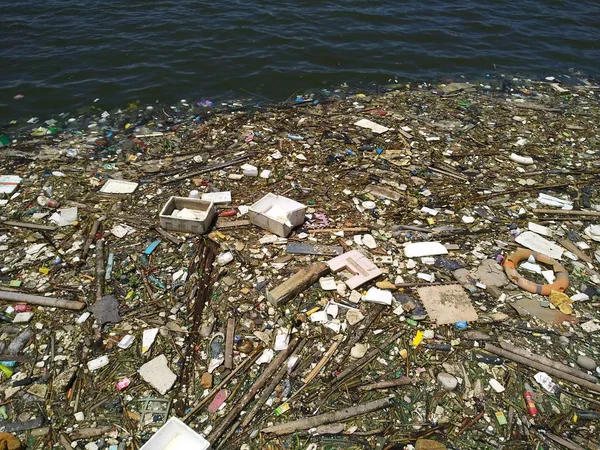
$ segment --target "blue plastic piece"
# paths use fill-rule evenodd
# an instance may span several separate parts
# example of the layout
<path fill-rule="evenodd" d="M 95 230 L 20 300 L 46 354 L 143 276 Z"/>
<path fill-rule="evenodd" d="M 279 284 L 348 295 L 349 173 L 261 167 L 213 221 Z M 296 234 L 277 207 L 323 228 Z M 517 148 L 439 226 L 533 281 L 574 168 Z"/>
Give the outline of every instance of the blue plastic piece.
<path fill-rule="evenodd" d="M 465 321 L 455 322 L 456 329 L 461 330 L 463 330 L 467 328 L 468 327 L 468 323 Z"/>
<path fill-rule="evenodd" d="M 144 254 L 149 256 L 158 246 L 161 242 L 161 241 L 162 240 L 158 239 L 153 242 L 145 249 Z"/>

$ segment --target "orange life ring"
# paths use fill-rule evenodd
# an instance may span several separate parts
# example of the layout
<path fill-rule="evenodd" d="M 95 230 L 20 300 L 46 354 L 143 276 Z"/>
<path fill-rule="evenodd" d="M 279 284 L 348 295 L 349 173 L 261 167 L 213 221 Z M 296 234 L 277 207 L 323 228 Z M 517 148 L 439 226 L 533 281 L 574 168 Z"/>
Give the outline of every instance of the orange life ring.
<path fill-rule="evenodd" d="M 545 255 L 523 248 L 519 248 L 515 252 L 508 256 L 503 264 L 506 274 L 511 281 L 521 288 L 529 292 L 549 296 L 552 291 L 564 292 L 569 285 L 568 272 L 559 262 Z M 518 273 L 517 268 L 518 264 L 523 260 L 527 260 L 531 256 L 541 263 L 552 266 L 556 276 L 556 281 L 551 284 L 537 284 L 523 277 Z"/>

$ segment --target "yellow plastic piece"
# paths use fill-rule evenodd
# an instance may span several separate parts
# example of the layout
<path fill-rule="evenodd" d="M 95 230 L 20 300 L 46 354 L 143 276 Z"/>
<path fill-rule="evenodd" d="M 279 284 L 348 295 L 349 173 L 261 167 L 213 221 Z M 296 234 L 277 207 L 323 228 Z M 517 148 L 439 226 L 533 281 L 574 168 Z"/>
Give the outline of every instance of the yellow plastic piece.
<path fill-rule="evenodd" d="M 422 330 L 418 330 L 412 342 L 413 347 L 417 347 L 422 341 L 424 336 L 424 332 Z"/>
<path fill-rule="evenodd" d="M 13 374 L 13 371 L 8 367 L 0 364 L 0 371 L 2 371 L 8 380 Z"/>

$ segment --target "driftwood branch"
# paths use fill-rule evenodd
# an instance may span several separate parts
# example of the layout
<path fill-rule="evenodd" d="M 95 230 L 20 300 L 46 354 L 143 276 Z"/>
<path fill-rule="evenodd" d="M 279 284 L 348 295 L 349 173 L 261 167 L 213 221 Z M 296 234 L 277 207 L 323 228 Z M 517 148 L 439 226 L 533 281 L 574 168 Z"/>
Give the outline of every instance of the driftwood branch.
<path fill-rule="evenodd" d="M 558 362 L 544 356 L 535 354 L 525 349 L 516 346 L 504 340 L 500 340 L 499 343 L 502 348 L 525 358 L 530 359 L 564 372 L 580 378 L 584 379 L 593 383 L 597 382 L 597 378 L 575 368 L 569 366 Z"/>
<path fill-rule="evenodd" d="M 552 367 L 516 354 L 490 344 L 486 344 L 485 350 L 495 354 L 527 366 L 550 374 L 567 381 L 573 382 L 581 387 L 600 393 L 600 385 L 592 383 L 588 381 L 566 373 L 561 370 L 558 370 Z"/>
<path fill-rule="evenodd" d="M 57 298 L 32 295 L 14 292 L 0 291 L 0 300 L 44 306 L 73 310 L 81 310 L 87 306 L 84 302 L 68 300 Z"/>
<path fill-rule="evenodd" d="M 376 411 L 388 407 L 392 405 L 392 397 L 388 397 L 377 400 L 331 413 L 324 414 L 302 419 L 295 421 L 265 428 L 261 430 L 264 433 L 279 435 L 284 435 L 326 424 L 343 421 L 353 417 Z"/>

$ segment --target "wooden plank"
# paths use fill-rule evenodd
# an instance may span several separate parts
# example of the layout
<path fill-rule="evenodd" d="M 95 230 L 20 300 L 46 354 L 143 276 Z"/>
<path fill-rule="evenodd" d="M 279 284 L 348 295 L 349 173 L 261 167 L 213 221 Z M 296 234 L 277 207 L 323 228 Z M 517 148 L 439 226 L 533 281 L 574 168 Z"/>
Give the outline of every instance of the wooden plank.
<path fill-rule="evenodd" d="M 272 290 L 267 293 L 267 299 L 275 306 L 281 306 L 301 292 L 309 287 L 317 281 L 321 277 L 327 275 L 330 271 L 329 266 L 325 263 L 318 262 L 301 270 Z"/>

